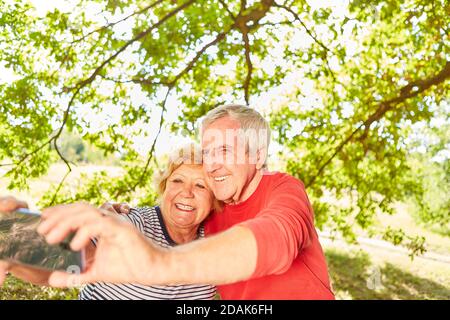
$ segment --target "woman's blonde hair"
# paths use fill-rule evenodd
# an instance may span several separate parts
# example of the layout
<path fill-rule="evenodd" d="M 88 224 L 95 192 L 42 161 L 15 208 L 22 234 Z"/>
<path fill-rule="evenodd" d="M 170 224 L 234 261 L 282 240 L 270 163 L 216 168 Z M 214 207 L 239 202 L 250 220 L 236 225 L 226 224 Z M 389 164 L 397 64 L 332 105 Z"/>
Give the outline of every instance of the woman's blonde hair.
<path fill-rule="evenodd" d="M 178 169 L 182 164 L 191 165 L 196 165 L 203 166 L 202 151 L 199 145 L 193 142 L 192 142 L 177 148 L 171 153 L 169 155 L 167 164 L 164 170 L 157 172 L 154 179 L 159 202 L 161 202 L 161 199 L 166 189 L 167 181 L 174 171 Z M 213 209 L 216 211 L 221 211 L 223 204 L 213 196 Z"/>

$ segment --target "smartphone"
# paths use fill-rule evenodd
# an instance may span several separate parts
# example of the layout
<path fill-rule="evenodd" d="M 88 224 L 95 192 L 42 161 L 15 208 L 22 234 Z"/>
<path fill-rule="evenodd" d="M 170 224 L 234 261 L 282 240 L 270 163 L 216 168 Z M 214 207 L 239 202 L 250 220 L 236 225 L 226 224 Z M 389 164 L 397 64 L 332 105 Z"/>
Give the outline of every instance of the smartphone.
<path fill-rule="evenodd" d="M 80 272 L 84 270 L 85 264 L 85 258 L 84 251 L 72 251 L 69 246 L 72 236 L 69 237 L 59 244 L 55 245 L 48 244 L 42 236 L 37 233 L 37 227 L 41 220 L 40 212 L 33 212 L 27 209 L 19 209 L 12 213 L 0 213 L 0 259 L 8 259 L 29 265 L 54 270 L 65 270 L 71 273 Z"/>

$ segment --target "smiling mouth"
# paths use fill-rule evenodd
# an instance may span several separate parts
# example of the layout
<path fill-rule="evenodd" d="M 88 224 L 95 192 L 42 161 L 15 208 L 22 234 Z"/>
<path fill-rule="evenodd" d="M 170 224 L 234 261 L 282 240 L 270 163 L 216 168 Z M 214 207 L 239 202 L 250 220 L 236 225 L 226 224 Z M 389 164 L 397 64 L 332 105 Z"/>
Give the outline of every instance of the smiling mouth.
<path fill-rule="evenodd" d="M 195 208 L 191 206 L 179 203 L 175 203 L 176 208 L 180 210 L 190 212 L 194 210 Z"/>
<path fill-rule="evenodd" d="M 227 176 L 223 176 L 213 177 L 213 178 L 215 182 L 221 182 L 226 180 L 229 176 L 230 175 L 225 175 Z"/>

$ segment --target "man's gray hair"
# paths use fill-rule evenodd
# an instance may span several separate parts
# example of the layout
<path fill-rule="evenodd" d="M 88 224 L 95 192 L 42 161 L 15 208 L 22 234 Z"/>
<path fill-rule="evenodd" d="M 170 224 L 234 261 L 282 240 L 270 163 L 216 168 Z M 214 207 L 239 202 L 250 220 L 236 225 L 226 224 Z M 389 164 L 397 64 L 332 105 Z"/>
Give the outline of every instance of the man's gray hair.
<path fill-rule="evenodd" d="M 252 108 L 242 105 L 234 104 L 230 104 L 217 107 L 211 110 L 207 113 L 202 121 L 201 125 L 202 131 L 214 122 L 222 118 L 229 117 L 232 119 L 237 120 L 240 124 L 240 129 L 243 131 L 248 149 L 252 153 L 262 149 L 264 149 L 266 158 L 270 141 L 270 127 L 268 123 L 259 112 Z"/>

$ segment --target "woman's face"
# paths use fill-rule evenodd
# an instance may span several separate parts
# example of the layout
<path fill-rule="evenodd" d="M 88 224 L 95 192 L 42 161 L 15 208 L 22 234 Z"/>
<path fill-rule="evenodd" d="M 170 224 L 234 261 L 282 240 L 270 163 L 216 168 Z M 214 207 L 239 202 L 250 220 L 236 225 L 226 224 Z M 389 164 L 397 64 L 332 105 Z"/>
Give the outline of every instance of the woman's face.
<path fill-rule="evenodd" d="M 166 187 L 162 199 L 162 213 L 166 223 L 171 227 L 186 229 L 193 228 L 197 228 L 200 223 L 208 216 L 211 211 L 213 204 L 213 194 L 206 184 L 203 172 L 201 165 L 189 165 L 183 164 L 172 173 L 167 180 Z"/>

